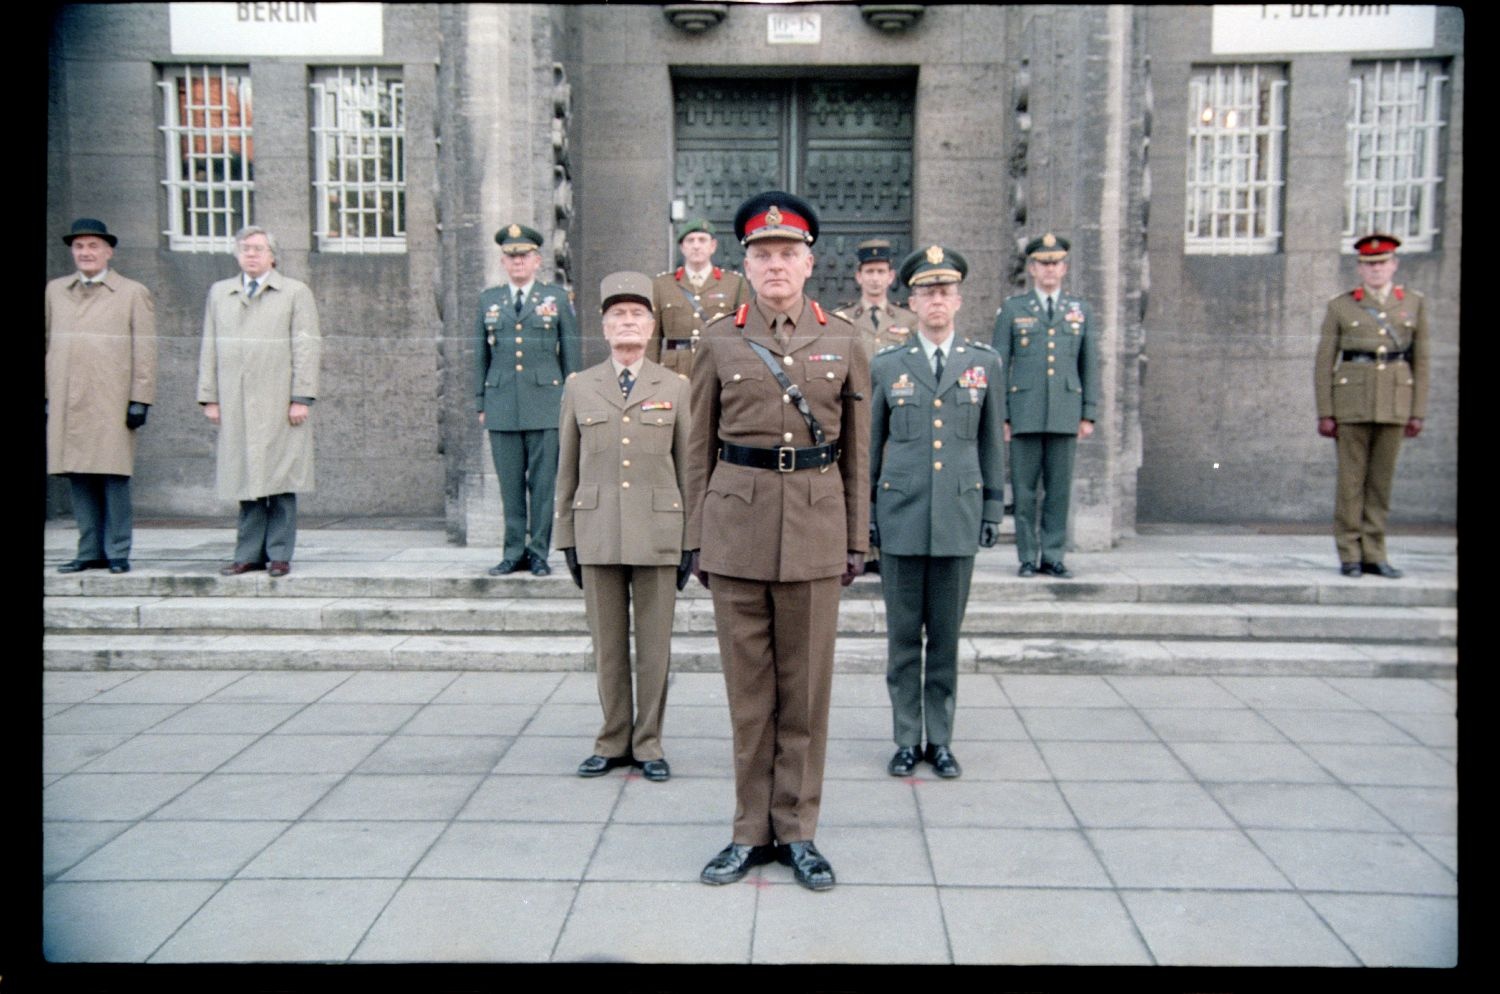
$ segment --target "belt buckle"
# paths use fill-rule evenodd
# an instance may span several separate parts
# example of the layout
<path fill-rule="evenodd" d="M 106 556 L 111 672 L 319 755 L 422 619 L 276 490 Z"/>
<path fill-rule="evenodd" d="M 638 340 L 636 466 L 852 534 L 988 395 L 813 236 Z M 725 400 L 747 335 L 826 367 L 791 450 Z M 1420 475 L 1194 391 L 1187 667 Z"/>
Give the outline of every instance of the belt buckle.
<path fill-rule="evenodd" d="M 788 473 L 795 470 L 796 449 L 792 446 L 780 446 L 775 450 L 777 454 L 777 472 Z"/>

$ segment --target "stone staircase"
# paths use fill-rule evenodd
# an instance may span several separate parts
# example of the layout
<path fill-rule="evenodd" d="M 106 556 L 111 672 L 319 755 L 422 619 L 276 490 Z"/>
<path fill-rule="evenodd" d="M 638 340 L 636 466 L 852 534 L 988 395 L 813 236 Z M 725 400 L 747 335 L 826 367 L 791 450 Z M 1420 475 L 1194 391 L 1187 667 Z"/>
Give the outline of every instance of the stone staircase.
<path fill-rule="evenodd" d="M 216 560 L 179 549 L 136 561 L 133 573 L 43 574 L 44 666 L 49 669 L 286 669 L 587 670 L 592 664 L 583 601 L 555 554 L 551 578 L 483 576 L 489 553 L 433 545 L 427 535 L 404 550 L 346 533 L 320 555 L 315 540 L 304 539 L 293 574 L 276 580 L 260 573 L 230 578 L 217 576 Z M 988 549 L 977 560 L 959 665 L 966 672 L 1317 675 L 1344 676 L 1454 676 L 1457 664 L 1456 582 L 1452 554 L 1411 552 L 1402 557 L 1406 580 L 1344 579 L 1328 566 L 1326 551 L 1274 556 L 1199 543 L 1153 555 L 1145 548 L 1069 558 L 1078 579 L 1016 578 L 1013 548 Z M 885 670 L 884 611 L 878 578 L 868 575 L 844 591 L 835 666 L 846 673 Z M 677 608 L 673 665 L 679 671 L 712 671 L 720 668 L 709 594 L 691 580 Z"/>

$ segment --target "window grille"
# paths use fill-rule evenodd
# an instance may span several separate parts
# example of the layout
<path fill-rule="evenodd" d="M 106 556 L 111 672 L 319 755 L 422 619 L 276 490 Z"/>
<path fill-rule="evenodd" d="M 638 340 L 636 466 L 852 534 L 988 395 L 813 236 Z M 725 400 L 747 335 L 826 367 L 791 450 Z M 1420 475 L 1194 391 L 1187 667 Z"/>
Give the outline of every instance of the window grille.
<path fill-rule="evenodd" d="M 311 85 L 314 106 L 313 117 L 317 242 L 321 251 L 357 253 L 397 253 L 406 251 L 406 185 L 404 84 L 397 72 L 373 67 L 332 67 L 317 70 Z"/>
<path fill-rule="evenodd" d="M 164 136 L 168 225 L 166 231 L 171 249 L 183 251 L 232 251 L 234 232 L 252 222 L 253 176 L 252 93 L 248 69 L 241 67 L 199 65 L 168 68 L 159 82 L 164 110 L 161 131 Z"/>
<path fill-rule="evenodd" d="M 1282 231 L 1283 166 L 1287 84 L 1283 67 L 1271 65 L 1226 65 L 1195 69 L 1190 81 L 1185 219 L 1185 251 L 1190 254 L 1269 254 L 1279 251 Z"/>
<path fill-rule="evenodd" d="M 1356 63 L 1349 85 L 1343 251 L 1353 252 L 1353 241 L 1375 230 L 1401 238 L 1403 251 L 1430 251 L 1438 231 L 1438 185 L 1443 121 L 1441 104 L 1443 85 L 1447 80 L 1438 63 L 1414 60 Z"/>

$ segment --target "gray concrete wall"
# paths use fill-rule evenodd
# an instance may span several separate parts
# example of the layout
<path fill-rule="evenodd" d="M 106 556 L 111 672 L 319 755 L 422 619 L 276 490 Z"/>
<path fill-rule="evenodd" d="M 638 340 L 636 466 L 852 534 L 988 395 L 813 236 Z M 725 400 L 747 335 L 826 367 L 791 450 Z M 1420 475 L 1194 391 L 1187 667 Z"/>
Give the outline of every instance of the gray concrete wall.
<path fill-rule="evenodd" d="M 254 97 L 255 183 L 253 220 L 276 233 L 281 246 L 278 268 L 311 284 L 319 306 L 324 345 L 320 396 L 315 407 L 317 488 L 299 503 L 304 513 L 326 515 L 439 515 L 443 507 L 443 467 L 437 414 L 438 264 L 434 198 L 437 182 L 434 137 L 438 53 L 437 10 L 429 5 L 390 5 L 384 8 L 385 53 L 379 58 L 322 59 L 263 58 L 187 59 L 171 54 L 166 5 L 65 6 L 54 20 L 50 51 L 47 269 L 52 276 L 71 271 L 71 257 L 58 238 L 74 216 L 100 216 L 121 239 L 112 265 L 156 294 L 159 343 L 158 400 L 140 437 L 133 489 L 138 517 L 230 514 L 235 504 L 219 500 L 214 491 L 214 434 L 195 401 L 203 303 L 209 284 L 239 271 L 231 255 L 170 251 L 167 247 L 160 89 L 161 67 L 193 62 L 249 65 Z M 308 119 L 310 64 L 400 66 L 406 87 L 409 251 L 404 255 L 343 255 L 313 251 L 312 153 Z"/>
<path fill-rule="evenodd" d="M 1138 513 L 1141 521 L 1323 521 L 1331 519 L 1336 468 L 1333 442 L 1316 435 L 1312 361 L 1327 300 L 1359 283 L 1354 257 L 1340 254 L 1347 90 L 1351 62 L 1394 53 L 1211 56 L 1210 8 L 1142 8 L 1155 109 L 1150 155 L 1153 190 L 1149 225 L 1150 291 L 1145 334 L 1149 365 L 1143 379 L 1141 414 L 1144 447 Z M 1287 64 L 1289 93 L 1283 251 L 1261 256 L 1190 256 L 1183 253 L 1188 78 L 1194 65 L 1249 61 Z M 1393 500 L 1392 522 L 1450 523 L 1456 521 L 1459 305 L 1461 244 L 1463 78 L 1462 11 L 1440 8 L 1438 46 L 1429 52 L 1398 54 L 1450 59 L 1440 235 L 1435 251 L 1402 256 L 1397 281 L 1426 292 L 1434 341 L 1431 400 L 1423 436 L 1404 444 Z"/>

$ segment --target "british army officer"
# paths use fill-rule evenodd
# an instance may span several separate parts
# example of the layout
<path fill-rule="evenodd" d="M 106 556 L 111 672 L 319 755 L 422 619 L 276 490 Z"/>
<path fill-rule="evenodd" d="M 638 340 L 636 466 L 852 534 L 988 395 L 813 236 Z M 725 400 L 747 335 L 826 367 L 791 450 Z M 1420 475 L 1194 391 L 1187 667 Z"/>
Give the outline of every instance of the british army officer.
<path fill-rule="evenodd" d="M 679 230 L 678 241 L 684 265 L 657 275 L 652 282 L 652 295 L 660 333 L 648 346 L 647 357 L 673 371 L 690 375 L 700 335 L 709 322 L 733 311 L 750 298 L 748 285 L 739 273 L 719 267 L 712 259 L 718 248 L 714 226 L 708 220 L 700 218 L 688 222 Z"/>
<path fill-rule="evenodd" d="M 1385 534 L 1395 468 L 1402 437 L 1415 438 L 1422 430 L 1429 384 L 1427 319 L 1423 294 L 1391 283 L 1399 263 L 1394 254 L 1400 243 L 1393 235 L 1371 234 L 1354 243 L 1362 285 L 1329 301 L 1316 356 L 1315 387 L 1319 434 L 1337 439 L 1338 468 L 1335 513 L 1335 539 L 1343 576 L 1357 577 L 1368 572 L 1393 579 L 1403 575 L 1387 561 Z"/>
<path fill-rule="evenodd" d="M 959 777 L 961 769 L 950 747 L 956 702 L 958 642 L 977 548 L 996 544 L 1003 512 L 1003 452 L 1004 384 L 999 358 L 990 346 L 957 337 L 955 319 L 961 304 L 959 287 L 969 268 L 960 253 L 935 245 L 912 253 L 901 265 L 900 276 L 909 287 L 921 334 L 913 344 L 882 349 L 872 363 L 872 414 L 870 470 L 874 496 L 874 539 L 883 551 L 882 579 L 888 644 L 887 678 L 897 750 L 887 766 L 893 776 L 908 776 L 924 757 L 941 778 Z"/>
<path fill-rule="evenodd" d="M 1009 442 L 1020 577 L 1043 573 L 1066 579 L 1073 575 L 1064 564 L 1073 467 L 1077 440 L 1091 436 L 1098 416 L 1099 374 L 1098 348 L 1086 304 L 1076 296 L 1061 293 L 1070 242 L 1049 232 L 1026 245 L 1027 267 L 1034 291 L 1007 298 L 997 315 L 992 340 L 1007 375 L 1005 439 Z M 1037 513 L 1038 488 L 1042 491 L 1040 520 Z"/>
<path fill-rule="evenodd" d="M 723 885 L 741 879 L 753 866 L 775 860 L 792 865 L 797 882 L 816 891 L 834 886 L 834 870 L 814 845 L 821 798 L 840 587 L 859 575 L 868 543 L 868 366 L 853 327 L 802 294 L 813 267 L 819 221 L 811 205 L 787 192 L 758 193 L 739 206 L 734 233 L 746 247 L 745 269 L 756 298 L 705 329 L 693 370 L 687 547 L 698 551 L 693 571 L 711 592 L 732 723 L 736 800 L 732 842 L 705 866 L 701 880 Z"/>
<path fill-rule="evenodd" d="M 487 430 L 501 494 L 505 521 L 502 560 L 487 572 L 499 576 L 529 567 L 534 575 L 550 574 L 547 558 L 550 546 L 558 449 L 557 433 L 564 378 L 581 368 L 579 332 L 568 292 L 561 286 L 537 282 L 542 235 L 534 229 L 514 223 L 496 233 L 508 284 L 485 289 L 480 295 L 476 328 L 476 398 L 480 425 Z"/>
<path fill-rule="evenodd" d="M 671 774 L 659 739 L 667 689 L 676 590 L 686 583 L 690 558 L 683 553 L 685 514 L 683 494 L 689 423 L 687 380 L 644 357 L 653 328 L 650 279 L 641 273 L 623 272 L 607 276 L 601 284 L 602 329 L 612 351 L 609 360 L 569 377 L 564 388 L 560 426 L 555 537 L 576 583 L 582 588 L 594 650 L 603 720 L 592 754 L 578 768 L 579 776 L 596 777 L 617 766 L 639 764 L 646 779 L 664 782 Z M 629 620 L 634 603 L 636 672 L 633 710 Z"/>

